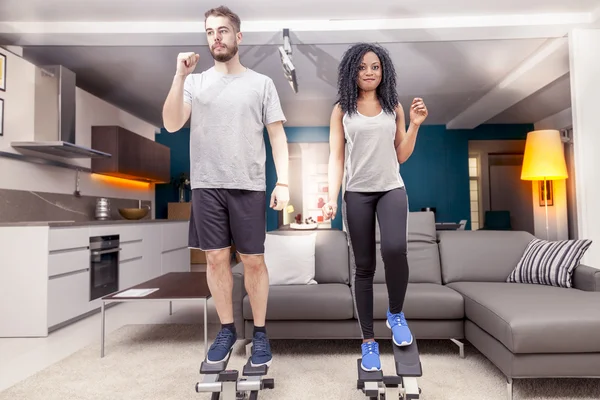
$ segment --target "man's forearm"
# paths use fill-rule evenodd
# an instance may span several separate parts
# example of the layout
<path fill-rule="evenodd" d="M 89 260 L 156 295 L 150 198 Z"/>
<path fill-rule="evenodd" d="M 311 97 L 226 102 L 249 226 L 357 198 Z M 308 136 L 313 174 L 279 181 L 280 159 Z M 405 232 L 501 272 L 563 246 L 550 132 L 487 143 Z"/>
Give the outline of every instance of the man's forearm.
<path fill-rule="evenodd" d="M 288 184 L 289 182 L 288 170 L 289 162 L 288 145 L 286 136 L 282 126 L 271 138 L 271 144 L 273 157 L 276 170 L 277 178 L 278 183 Z"/>
<path fill-rule="evenodd" d="M 400 163 L 405 162 L 412 154 L 414 150 L 416 142 L 419 126 L 412 123 L 411 122 L 405 136 L 398 147 L 397 152 L 398 159 Z"/>
<path fill-rule="evenodd" d="M 169 92 L 164 104 L 163 111 L 163 123 L 166 130 L 170 132 L 174 132 L 180 129 L 186 121 L 183 121 L 185 116 L 184 111 L 184 85 L 186 77 L 182 75 L 175 75 Z"/>

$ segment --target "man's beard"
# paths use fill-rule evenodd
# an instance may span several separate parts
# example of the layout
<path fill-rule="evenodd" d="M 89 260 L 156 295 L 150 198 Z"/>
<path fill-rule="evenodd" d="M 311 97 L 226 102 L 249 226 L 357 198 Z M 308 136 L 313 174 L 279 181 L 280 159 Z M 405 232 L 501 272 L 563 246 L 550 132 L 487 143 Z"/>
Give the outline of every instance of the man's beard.
<path fill-rule="evenodd" d="M 238 47 L 236 42 L 233 46 L 233 48 L 229 47 L 230 46 L 225 47 L 226 51 L 225 53 L 216 53 L 215 54 L 214 49 L 210 48 L 211 54 L 216 61 L 221 62 L 227 62 L 233 58 L 237 53 L 238 51 Z"/>

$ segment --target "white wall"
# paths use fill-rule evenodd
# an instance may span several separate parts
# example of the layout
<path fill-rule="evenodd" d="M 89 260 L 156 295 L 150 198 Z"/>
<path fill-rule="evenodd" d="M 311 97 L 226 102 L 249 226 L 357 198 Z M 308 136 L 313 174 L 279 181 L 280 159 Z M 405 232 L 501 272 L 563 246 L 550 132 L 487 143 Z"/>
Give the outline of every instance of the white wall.
<path fill-rule="evenodd" d="M 1 48 L 0 53 L 7 55 L 7 90 L 0 93 L 0 98 L 5 99 L 4 128 L 4 136 L 0 136 L 0 151 L 18 153 L 9 145 L 13 141 L 29 141 L 34 139 L 35 66 L 23 59 Z M 0 188 L 8 189 L 71 194 L 75 190 L 76 172 L 73 170 L 55 167 L 42 166 L 21 161 L 0 157 Z M 91 147 L 91 125 L 118 125 L 153 140 L 157 128 L 78 88 L 76 95 L 76 142 L 84 146 Z M 80 173 L 80 191 L 83 196 L 103 196 L 154 201 L 154 185 L 118 185 L 87 173 Z M 69 160 L 65 159 L 60 161 L 88 167 L 92 164 L 90 159 Z"/>
<path fill-rule="evenodd" d="M 552 182 L 553 186 L 554 206 L 547 206 L 548 214 L 548 236 L 546 230 L 546 211 L 544 206 L 540 206 L 540 202 L 539 181 L 532 182 L 532 201 L 534 212 L 535 236 L 542 239 L 555 240 L 568 240 L 568 217 L 566 180 L 558 180 Z"/>
<path fill-rule="evenodd" d="M 576 186 L 578 238 L 592 239 L 593 243 L 584 256 L 582 262 L 593 267 L 600 268 L 600 207 L 598 206 L 600 197 L 600 158 L 598 154 L 600 147 L 600 123 L 598 118 L 600 107 L 600 55 L 600 29 L 574 29 L 569 36 L 571 89 L 573 124 L 573 138 Z"/>
<path fill-rule="evenodd" d="M 503 140 L 499 141 L 491 140 L 473 140 L 469 142 L 469 154 L 479 154 L 482 174 L 481 183 L 482 203 L 480 208 L 483 210 L 489 210 L 490 206 L 489 191 L 488 162 L 488 153 L 524 153 L 525 145 L 525 140 Z M 567 197 L 566 186 L 566 182 L 564 181 L 554 181 L 554 206 L 548 206 L 548 214 L 549 236 L 550 240 L 564 239 L 568 239 Z M 546 239 L 546 229 L 545 208 L 539 206 L 539 194 L 538 181 L 532 182 L 532 201 L 531 205 L 534 215 L 534 228 L 535 236 L 542 239 Z M 483 226 L 483 212 L 480 218 L 482 218 L 480 226 Z"/>
<path fill-rule="evenodd" d="M 554 202 L 556 209 L 548 208 L 549 220 L 549 236 L 551 240 L 565 240 L 569 238 L 569 213 L 574 216 L 575 203 L 569 207 L 568 198 L 569 200 L 568 186 L 574 193 L 575 189 L 575 181 L 573 176 L 569 176 L 568 180 L 553 181 L 554 195 Z M 553 129 L 562 130 L 571 128 L 573 123 L 572 116 L 572 109 L 570 107 L 533 124 L 535 130 Z M 536 212 L 536 232 L 546 232 L 544 206 Z M 539 187 L 536 183 L 533 187 L 533 191 L 534 203 L 539 197 Z M 574 225 L 577 222 L 573 221 Z"/>

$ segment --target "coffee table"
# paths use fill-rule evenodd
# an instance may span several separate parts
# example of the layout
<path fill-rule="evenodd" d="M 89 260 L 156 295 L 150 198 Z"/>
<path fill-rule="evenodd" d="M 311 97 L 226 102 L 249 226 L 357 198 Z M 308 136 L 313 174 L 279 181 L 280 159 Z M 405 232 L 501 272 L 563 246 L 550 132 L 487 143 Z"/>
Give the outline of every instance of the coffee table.
<path fill-rule="evenodd" d="M 105 351 L 105 307 L 107 303 L 122 302 L 138 302 L 169 301 L 169 314 L 172 315 L 172 301 L 202 301 L 204 304 L 204 342 L 205 358 L 208 350 L 207 331 L 207 304 L 208 300 L 211 296 L 207 281 L 205 272 L 171 272 L 123 290 L 108 295 L 101 298 L 101 357 L 104 357 Z"/>

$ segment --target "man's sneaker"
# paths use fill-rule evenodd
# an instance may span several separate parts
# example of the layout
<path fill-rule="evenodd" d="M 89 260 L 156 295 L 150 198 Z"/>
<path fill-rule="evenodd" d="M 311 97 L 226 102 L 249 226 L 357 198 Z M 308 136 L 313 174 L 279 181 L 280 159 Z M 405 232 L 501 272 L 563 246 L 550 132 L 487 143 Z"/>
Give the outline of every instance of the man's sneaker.
<path fill-rule="evenodd" d="M 379 354 L 379 349 L 377 341 L 366 342 L 361 344 L 362 350 L 362 355 L 361 368 L 366 371 L 377 371 L 381 370 L 381 364 Z"/>
<path fill-rule="evenodd" d="M 386 323 L 387 327 L 392 330 L 392 338 L 394 343 L 398 346 L 407 346 L 413 343 L 413 337 L 405 319 L 403 312 L 396 314 L 391 314 L 388 308 L 387 315 L 387 319 Z"/>
<path fill-rule="evenodd" d="M 237 339 L 237 335 L 230 330 L 226 328 L 222 328 L 218 333 L 213 343 L 210 347 L 207 356 L 207 362 L 212 364 L 221 362 L 227 359 L 231 350 Z"/>
<path fill-rule="evenodd" d="M 269 366 L 271 365 L 272 359 L 270 344 L 266 334 L 262 332 L 258 332 L 254 334 L 252 345 L 251 366 L 255 367 L 264 365 Z"/>

